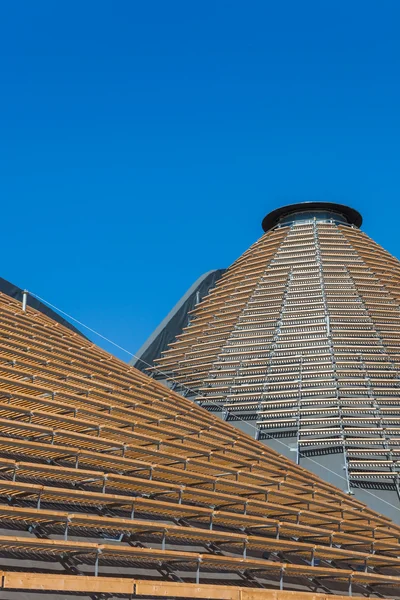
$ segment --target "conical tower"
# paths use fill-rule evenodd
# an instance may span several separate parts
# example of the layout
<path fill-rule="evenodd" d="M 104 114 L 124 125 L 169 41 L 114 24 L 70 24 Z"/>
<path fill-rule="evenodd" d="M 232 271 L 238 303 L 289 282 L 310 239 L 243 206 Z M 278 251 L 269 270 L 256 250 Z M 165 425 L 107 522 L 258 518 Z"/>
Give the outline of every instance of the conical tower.
<path fill-rule="evenodd" d="M 19 302 L 0 293 L 0 597 L 7 600 L 72 599 L 195 598 L 222 600 L 324 600 L 328 592 L 339 599 L 351 594 L 381 597 L 400 597 L 400 527 L 324 481 L 157 382 L 96 347 L 87 339 L 29 307 L 24 311 Z"/>
<path fill-rule="evenodd" d="M 273 210 L 263 221 L 264 235 L 228 269 L 209 294 L 193 311 L 190 324 L 157 364 L 160 370 L 195 393 L 197 402 L 305 467 L 399 521 L 400 425 L 400 263 L 359 229 L 363 220 L 358 212 L 345 206 L 323 202 L 308 202 Z"/>

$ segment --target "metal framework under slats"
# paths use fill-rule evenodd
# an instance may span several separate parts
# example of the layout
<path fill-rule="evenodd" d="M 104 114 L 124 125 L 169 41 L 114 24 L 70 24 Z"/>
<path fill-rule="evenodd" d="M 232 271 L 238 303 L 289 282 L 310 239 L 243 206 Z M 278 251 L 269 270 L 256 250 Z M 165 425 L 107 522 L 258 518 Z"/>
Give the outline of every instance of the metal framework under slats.
<path fill-rule="evenodd" d="M 329 594 L 396 597 L 400 588 L 400 527 L 381 515 L 193 403 L 34 310 L 23 312 L 20 303 L 0 294 L 0 555 L 2 562 L 0 590 L 9 599 L 24 597 L 75 598 L 207 598 L 233 600 L 271 599 L 322 600 Z"/>
<path fill-rule="evenodd" d="M 359 488 L 391 489 L 397 497 L 395 501 L 400 512 L 400 263 L 352 224 L 318 212 L 290 221 L 286 211 L 284 221 L 266 233 L 228 269 L 207 297 L 194 309 L 189 326 L 158 362 L 158 368 L 176 383 L 191 387 L 197 403 L 239 426 L 245 421 L 253 425 L 258 439 L 267 443 L 274 439 L 290 445 L 292 458 L 300 465 L 304 458 L 340 453 L 343 457 L 342 488 L 350 493 Z"/>

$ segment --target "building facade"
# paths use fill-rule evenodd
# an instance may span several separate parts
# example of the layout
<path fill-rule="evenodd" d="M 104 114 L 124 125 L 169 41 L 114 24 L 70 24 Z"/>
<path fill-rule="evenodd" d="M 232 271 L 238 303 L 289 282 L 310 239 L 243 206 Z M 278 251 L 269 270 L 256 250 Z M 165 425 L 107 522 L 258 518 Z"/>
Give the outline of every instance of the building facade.
<path fill-rule="evenodd" d="M 190 324 L 163 355 L 153 373 L 157 378 L 159 369 L 196 402 L 270 447 L 394 519 L 400 522 L 400 294 L 400 262 L 361 231 L 362 218 L 358 212 L 345 206 L 322 202 L 296 204 L 273 211 L 263 221 L 264 235 L 229 268 L 202 302 L 194 309 Z"/>

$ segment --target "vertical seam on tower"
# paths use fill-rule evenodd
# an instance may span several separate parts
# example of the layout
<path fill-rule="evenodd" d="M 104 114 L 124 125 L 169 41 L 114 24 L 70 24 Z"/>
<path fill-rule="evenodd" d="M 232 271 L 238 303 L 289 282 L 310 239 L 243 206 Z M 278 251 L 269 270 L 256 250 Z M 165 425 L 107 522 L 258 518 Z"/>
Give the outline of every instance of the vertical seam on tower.
<path fill-rule="evenodd" d="M 326 325 L 327 339 L 330 353 L 333 372 L 333 376 L 336 394 L 336 400 L 340 432 L 342 442 L 345 477 L 346 479 L 347 493 L 352 495 L 350 484 L 346 443 L 343 421 L 343 415 L 340 396 L 336 362 L 331 330 L 329 313 L 326 298 L 325 285 L 321 252 L 317 222 L 315 217 L 313 223 L 313 228 L 316 251 L 316 261 L 318 266 L 321 290 L 323 302 Z"/>
<path fill-rule="evenodd" d="M 373 386 L 367 371 L 367 367 L 365 363 L 361 351 L 359 357 L 365 373 L 369 395 L 373 397 L 374 412 L 379 419 L 379 423 L 381 431 L 380 436 L 383 442 L 383 448 L 387 451 L 386 455 L 390 461 L 393 456 L 391 448 L 391 440 L 386 431 L 386 425 L 384 428 L 382 417 L 382 413 L 380 405 L 377 401 Z M 381 347 L 384 351 L 382 354 L 391 367 L 398 379 L 399 377 L 399 373 L 392 360 L 389 352 L 381 336 L 380 332 L 371 316 L 362 296 L 359 294 L 360 302 L 367 317 L 369 323 L 370 323 L 375 334 L 380 343 Z M 389 468 L 395 474 L 394 483 L 398 497 L 400 498 L 400 492 L 399 475 L 395 470 L 393 463 L 392 463 Z M 356 291 L 357 287 L 353 278 L 347 266 L 345 268 Z M 369 267 L 364 263 L 366 267 L 370 271 Z"/>
<path fill-rule="evenodd" d="M 382 441 L 382 447 L 388 460 L 392 461 L 393 455 L 391 445 L 391 440 L 387 433 L 386 426 L 383 421 L 383 417 L 380 404 L 377 400 L 373 384 L 369 375 L 367 366 L 363 357 L 362 350 L 357 357 L 358 358 L 364 377 L 368 395 L 371 400 L 371 406 L 373 409 L 373 413 L 377 418 L 380 432 L 379 436 Z M 363 313 L 367 321 L 370 325 L 372 334 L 378 341 L 380 346 L 379 351 L 385 361 L 390 367 L 398 379 L 399 374 L 379 330 L 370 314 L 369 309 L 362 296 L 348 266 L 346 263 L 343 267 L 353 288 L 357 295 Z M 376 278 L 387 296 L 397 304 L 397 303 L 378 275 L 373 271 L 363 257 L 342 230 L 338 227 L 338 232 L 348 246 L 361 262 L 362 266 L 367 270 L 368 274 Z M 390 471 L 395 474 L 393 480 L 396 492 L 400 500 L 399 474 L 396 471 L 393 462 L 389 466 Z M 366 450 L 370 446 L 366 440 L 364 447 Z M 347 469 L 348 464 L 346 460 Z"/>
<path fill-rule="evenodd" d="M 260 283 L 268 268 L 274 260 L 288 236 L 293 226 L 291 226 L 280 242 L 273 254 L 266 264 L 264 270 L 261 275 L 246 303 L 243 307 L 228 338 L 225 341 L 210 368 L 208 373 L 216 368 L 215 366 L 217 362 L 219 362 L 221 355 L 232 339 L 232 335 L 238 328 L 241 319 L 245 311 L 248 307 L 260 285 Z M 228 418 L 230 414 L 235 414 L 236 411 L 228 411 L 222 408 L 224 420 Z M 255 433 L 256 439 L 260 436 L 258 427 Z M 203 404 L 202 400 L 199 400 L 198 403 L 201 407 Z M 241 359 L 239 366 L 240 369 L 243 362 Z M 205 391 L 202 395 L 203 397 L 207 395 Z M 238 377 L 237 370 L 236 368 L 236 377 Z M 233 383 L 235 380 L 235 375 L 233 378 Z M 232 386 L 232 382 L 231 382 L 229 390 Z"/>

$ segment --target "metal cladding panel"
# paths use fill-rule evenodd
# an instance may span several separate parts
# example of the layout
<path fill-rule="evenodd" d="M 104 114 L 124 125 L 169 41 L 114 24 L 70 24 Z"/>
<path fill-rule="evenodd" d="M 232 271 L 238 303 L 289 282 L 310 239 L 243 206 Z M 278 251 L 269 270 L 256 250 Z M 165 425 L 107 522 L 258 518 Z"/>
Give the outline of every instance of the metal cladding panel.
<path fill-rule="evenodd" d="M 0 293 L 0 559 L 0 595 L 6 598 L 33 600 L 48 594 L 51 599 L 77 598 L 134 597 L 290 600 L 325 600 L 326 595 L 369 594 L 391 597 L 400 596 L 400 527 L 348 495 L 200 407 L 114 357 L 30 307 L 23 313 L 20 303 Z"/>
<path fill-rule="evenodd" d="M 303 457 L 301 461 L 301 465 L 330 483 L 345 491 L 344 464 L 344 453 L 338 453 L 336 454 L 329 454 L 306 457 Z M 368 503 L 369 498 L 368 497 L 364 499 Z"/>
<path fill-rule="evenodd" d="M 146 371 L 148 367 L 154 365 L 156 359 L 160 358 L 163 352 L 167 349 L 169 344 L 173 343 L 182 332 L 189 322 L 189 315 L 199 301 L 213 288 L 215 284 L 225 271 L 224 269 L 219 269 L 210 271 L 201 276 L 189 289 L 146 341 L 129 363 L 142 371 Z"/>
<path fill-rule="evenodd" d="M 214 411 L 219 408 L 227 420 L 236 425 L 249 419 L 258 429 L 258 438 L 268 445 L 273 437 L 286 446 L 285 454 L 351 494 L 363 489 L 362 498 L 400 522 L 400 262 L 354 226 L 361 223 L 361 216 L 355 211 L 339 205 L 318 202 L 296 205 L 275 211 L 265 219 L 267 232 L 227 270 L 218 284 L 194 311 L 192 320 L 177 343 L 171 345 L 157 365 L 174 381 L 190 388 L 198 404 Z M 393 501 L 388 504 L 384 498 L 389 492 Z"/>

